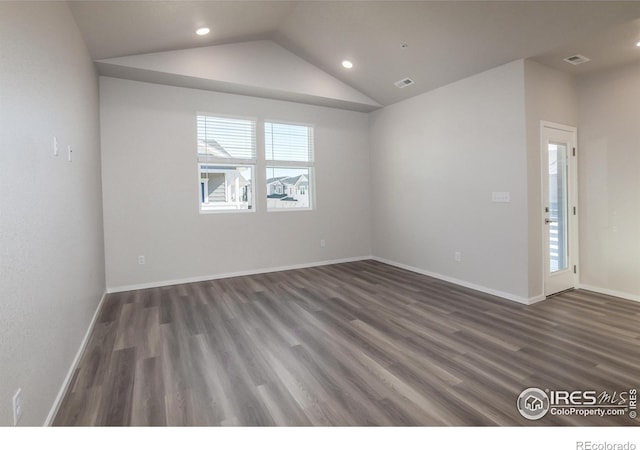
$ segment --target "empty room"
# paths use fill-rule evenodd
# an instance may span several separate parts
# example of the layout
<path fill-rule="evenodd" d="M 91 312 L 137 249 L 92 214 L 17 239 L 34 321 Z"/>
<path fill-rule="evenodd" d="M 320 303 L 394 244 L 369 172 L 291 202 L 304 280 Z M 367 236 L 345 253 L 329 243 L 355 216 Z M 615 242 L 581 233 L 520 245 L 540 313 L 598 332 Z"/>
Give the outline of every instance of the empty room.
<path fill-rule="evenodd" d="M 610 1 L 439 1 L 0 1 L 0 426 L 403 427 L 615 427 L 618 433 L 637 428 L 637 392 L 640 375 L 640 2 Z"/>

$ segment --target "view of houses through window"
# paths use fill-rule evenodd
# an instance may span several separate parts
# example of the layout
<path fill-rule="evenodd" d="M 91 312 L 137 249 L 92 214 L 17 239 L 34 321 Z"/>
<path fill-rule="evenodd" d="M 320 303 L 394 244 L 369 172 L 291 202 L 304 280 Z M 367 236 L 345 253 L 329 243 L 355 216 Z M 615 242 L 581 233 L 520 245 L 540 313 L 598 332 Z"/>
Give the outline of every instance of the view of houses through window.
<path fill-rule="evenodd" d="M 267 163 L 275 166 L 267 165 L 267 210 L 275 210 L 296 208 L 301 209 L 311 209 L 312 172 L 314 156 L 313 151 L 313 127 L 306 125 L 265 122 L 265 150 Z"/>
<path fill-rule="evenodd" d="M 205 212 L 255 210 L 254 196 L 255 188 L 254 183 L 256 166 L 266 168 L 266 205 L 268 211 L 292 209 L 312 209 L 313 145 L 313 127 L 305 125 L 269 122 L 264 123 L 265 136 L 264 159 L 258 158 L 256 146 L 256 121 L 251 119 L 197 115 L 199 193 L 200 212 Z"/>
<path fill-rule="evenodd" d="M 252 182 L 253 178 L 252 174 L 253 170 L 253 166 L 226 166 L 222 165 L 200 164 L 200 193 L 201 209 L 206 211 L 227 210 L 245 210 L 252 209 Z"/>
<path fill-rule="evenodd" d="M 309 168 L 267 167 L 267 209 L 292 208 L 310 208 L 309 193 Z"/>

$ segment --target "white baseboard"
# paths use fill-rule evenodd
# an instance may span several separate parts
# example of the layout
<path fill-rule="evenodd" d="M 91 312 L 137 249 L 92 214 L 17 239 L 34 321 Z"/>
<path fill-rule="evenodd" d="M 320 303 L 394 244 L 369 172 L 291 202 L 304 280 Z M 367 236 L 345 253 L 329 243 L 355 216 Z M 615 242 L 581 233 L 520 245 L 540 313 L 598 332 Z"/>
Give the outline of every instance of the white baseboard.
<path fill-rule="evenodd" d="M 530 305 L 546 299 L 543 295 L 527 298 L 496 290 L 479 285 L 429 271 L 404 264 L 374 256 L 371 259 L 393 266 L 431 277 L 448 282 L 461 286 L 492 295 L 526 305 Z"/>
<path fill-rule="evenodd" d="M 228 278 L 292 270 L 335 264 L 374 259 L 370 256 L 355 257 L 307 263 L 292 265 L 257 269 L 244 271 L 224 273 L 218 274 L 161 281 L 132 285 L 109 287 L 107 289 L 107 293 L 113 293 L 152 288 L 161 287 L 179 284 L 207 281 Z"/>
<path fill-rule="evenodd" d="M 577 288 L 602 294 L 629 300 L 640 302 L 640 296 L 619 291 L 594 286 L 580 283 Z"/>
<path fill-rule="evenodd" d="M 102 296 L 91 320 L 88 328 L 69 370 L 57 395 L 43 426 L 51 426 L 52 423 L 57 413 L 63 399 L 68 389 L 74 373 L 86 348 L 98 317 L 99 312 L 106 297 L 107 291 Z"/>

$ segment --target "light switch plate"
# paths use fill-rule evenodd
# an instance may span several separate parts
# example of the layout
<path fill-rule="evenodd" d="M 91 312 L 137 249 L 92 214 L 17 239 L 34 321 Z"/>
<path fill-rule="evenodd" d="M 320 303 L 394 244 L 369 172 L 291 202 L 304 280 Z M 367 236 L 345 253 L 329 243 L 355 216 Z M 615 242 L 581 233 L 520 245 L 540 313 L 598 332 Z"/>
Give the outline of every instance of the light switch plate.
<path fill-rule="evenodd" d="M 510 201 L 510 192 L 492 192 L 492 202 L 509 203 Z"/>

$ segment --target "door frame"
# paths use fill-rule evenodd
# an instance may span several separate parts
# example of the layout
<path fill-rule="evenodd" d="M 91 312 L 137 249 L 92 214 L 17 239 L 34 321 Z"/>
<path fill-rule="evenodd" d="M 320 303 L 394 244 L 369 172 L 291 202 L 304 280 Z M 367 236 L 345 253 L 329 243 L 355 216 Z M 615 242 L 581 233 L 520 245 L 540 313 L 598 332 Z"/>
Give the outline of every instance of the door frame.
<path fill-rule="evenodd" d="M 555 293 L 547 294 L 547 277 L 549 269 L 548 226 L 545 222 L 546 215 L 545 210 L 545 190 L 549 188 L 545 184 L 547 167 L 545 167 L 545 155 L 548 151 L 545 135 L 545 128 L 568 132 L 573 135 L 572 148 L 576 150 L 571 152 L 569 159 L 569 180 L 568 187 L 569 209 L 568 244 L 569 262 L 573 267 L 572 281 L 573 289 L 579 286 L 579 240 L 578 179 L 578 132 L 577 127 L 541 120 L 540 125 L 540 159 L 541 169 L 540 173 L 541 179 L 541 202 L 540 209 L 541 213 L 542 245 L 543 249 L 542 268 L 542 292 L 545 297 L 549 297 Z"/>

